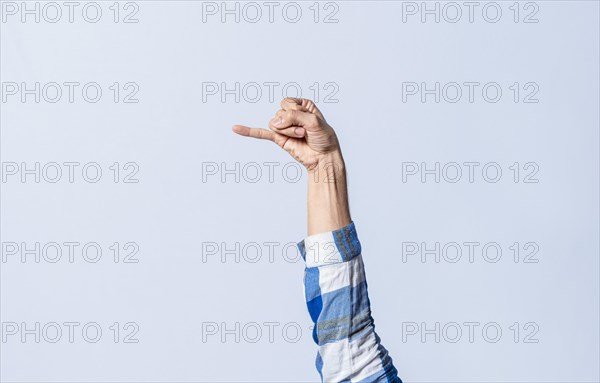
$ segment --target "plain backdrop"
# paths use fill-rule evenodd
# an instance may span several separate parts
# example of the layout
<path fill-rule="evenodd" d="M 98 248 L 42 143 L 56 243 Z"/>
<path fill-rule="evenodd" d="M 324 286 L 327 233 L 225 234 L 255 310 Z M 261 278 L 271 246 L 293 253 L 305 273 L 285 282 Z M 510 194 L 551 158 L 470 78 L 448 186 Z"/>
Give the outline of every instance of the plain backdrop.
<path fill-rule="evenodd" d="M 316 350 L 302 291 L 303 266 L 291 244 L 306 236 L 306 173 L 297 178 L 292 158 L 271 143 L 247 140 L 230 132 L 235 122 L 265 128 L 284 93 L 314 98 L 339 136 L 347 164 L 352 215 L 362 243 L 372 308 L 378 332 L 404 380 L 419 382 L 599 381 L 599 157 L 599 3 L 594 1 L 477 2 L 471 23 L 465 4 L 379 1 L 216 3 L 178 1 L 96 2 L 102 11 L 99 22 L 86 22 L 81 13 L 85 6 L 91 20 L 97 7 L 80 1 L 69 23 L 66 5 L 58 1 L 63 17 L 54 23 L 56 7 L 40 1 L 40 23 L 2 2 L 0 74 L 5 98 L 1 105 L 1 235 L 3 256 L 1 276 L 1 380 L 20 382 L 81 381 L 150 382 L 319 381 L 314 365 Z M 64 255 L 55 263 L 26 254 L 24 263 L 11 245 L 33 249 L 38 242 L 40 256 L 54 257 L 57 243 Z M 94 82 L 103 89 L 101 99 L 94 104 L 81 98 L 82 85 Z M 103 170 L 99 182 L 85 181 L 80 170 L 88 163 Z M 67 82 L 78 82 L 72 103 L 67 100 Z M 73 182 L 68 181 L 66 162 L 77 162 Z M 21 168 L 33 169 L 40 162 L 40 183 Z M 67 242 L 78 243 L 71 263 L 66 255 Z M 21 89 L 34 89 L 39 82 L 40 103 Z M 122 261 L 137 245 L 136 264 Z M 421 10 L 439 8 L 439 22 Z M 52 184 L 56 164 L 60 164 L 63 178 Z M 94 263 L 96 245 L 82 249 L 89 242 L 101 247 L 102 257 Z M 470 103 L 467 92 L 469 82 L 478 83 Z M 52 104 L 56 84 L 60 84 L 62 99 Z M 66 322 L 77 322 L 71 343 Z M 98 326 L 103 333 L 96 343 L 89 341 Z M 469 183 L 467 163 L 478 163 Z M 237 9 L 239 22 L 221 8 Z M 470 260 L 465 243 L 476 243 Z M 122 102 L 134 90 L 136 103 Z M 499 180 L 491 183 L 497 168 L 503 171 Z M 439 182 L 435 182 L 435 163 L 439 163 Z M 498 86 L 503 94 L 491 103 Z M 121 252 L 114 262 L 114 242 Z M 454 102 L 457 86 L 464 93 Z"/>

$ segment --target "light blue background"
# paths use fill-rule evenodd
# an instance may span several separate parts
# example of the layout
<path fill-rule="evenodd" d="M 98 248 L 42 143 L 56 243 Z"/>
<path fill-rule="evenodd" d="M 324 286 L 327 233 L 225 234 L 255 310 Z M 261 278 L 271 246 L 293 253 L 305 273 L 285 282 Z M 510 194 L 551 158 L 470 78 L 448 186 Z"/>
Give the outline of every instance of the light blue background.
<path fill-rule="evenodd" d="M 274 182 L 220 182 L 218 176 L 202 182 L 202 163 L 290 162 L 291 158 L 271 143 L 244 140 L 229 131 L 234 122 L 263 127 L 278 109 L 278 102 L 220 102 L 216 96 L 202 103 L 202 82 L 298 82 L 309 97 L 309 84 L 337 82 L 339 102 L 318 104 L 340 137 L 349 173 L 351 207 L 362 244 L 377 330 L 405 381 L 599 381 L 599 340 L 598 155 L 599 129 L 599 6 L 597 1 L 539 1 L 538 24 L 513 23 L 508 2 L 500 2 L 504 15 L 499 23 L 487 23 L 478 15 L 475 22 L 402 22 L 402 2 L 338 2 L 337 24 L 313 23 L 308 3 L 301 3 L 305 12 L 300 22 L 221 23 L 215 17 L 203 24 L 201 2 L 188 1 L 139 1 L 138 24 L 112 23 L 108 12 L 99 23 L 21 23 L 13 19 L 1 24 L 1 78 L 3 82 L 98 81 L 106 92 L 100 103 L 21 103 L 13 99 L 1 105 L 1 158 L 3 162 L 96 161 L 104 166 L 133 161 L 140 165 L 137 184 L 111 183 L 107 172 L 100 183 L 1 183 L 1 236 L 3 242 L 101 242 L 105 249 L 113 242 L 134 241 L 140 245 L 139 264 L 89 263 L 20 263 L 13 258 L 1 264 L 1 322 L 99 322 L 105 331 L 114 321 L 139 323 L 138 344 L 111 343 L 108 331 L 100 342 L 20 343 L 17 338 L 1 344 L 1 380 L 10 381 L 316 381 L 315 354 L 302 292 L 303 264 L 282 261 L 249 263 L 202 261 L 202 242 L 294 242 L 306 235 L 305 180 L 290 184 L 277 175 Z M 420 103 L 417 98 L 402 103 L 402 82 L 499 82 L 505 92 L 500 102 Z M 402 262 L 401 242 L 468 242 L 500 242 L 504 255 L 500 262 Z M 402 162 L 467 162 L 498 162 L 505 172 L 501 182 L 419 182 L 417 178 L 402 183 Z M 279 334 L 273 342 L 202 341 L 202 322 L 293 322 L 303 325 L 303 335 L 297 343 L 285 342 Z M 498 344 L 483 341 L 421 342 L 417 335 L 402 342 L 402 323 L 469 322 L 499 322 L 504 332 Z M 139 83 L 138 104 L 112 104 L 107 86 L 115 81 Z M 508 168 L 513 162 L 539 164 L 538 184 L 513 183 Z M 539 84 L 538 104 L 513 103 L 508 88 L 514 82 Z M 514 242 L 539 244 L 538 264 L 513 263 L 508 248 Z M 509 325 L 536 322 L 538 344 L 514 343 Z"/>

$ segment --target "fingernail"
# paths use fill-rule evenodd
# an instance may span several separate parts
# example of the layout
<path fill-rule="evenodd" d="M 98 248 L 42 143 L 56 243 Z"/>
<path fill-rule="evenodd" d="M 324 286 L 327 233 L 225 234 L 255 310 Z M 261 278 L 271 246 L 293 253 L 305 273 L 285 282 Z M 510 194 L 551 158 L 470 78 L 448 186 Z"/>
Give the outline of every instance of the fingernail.
<path fill-rule="evenodd" d="M 271 124 L 276 127 L 279 127 L 282 123 L 282 119 L 280 117 L 276 117 L 271 120 Z"/>
<path fill-rule="evenodd" d="M 304 136 L 304 132 L 305 132 L 303 128 L 296 128 L 294 131 L 295 134 L 299 136 Z"/>

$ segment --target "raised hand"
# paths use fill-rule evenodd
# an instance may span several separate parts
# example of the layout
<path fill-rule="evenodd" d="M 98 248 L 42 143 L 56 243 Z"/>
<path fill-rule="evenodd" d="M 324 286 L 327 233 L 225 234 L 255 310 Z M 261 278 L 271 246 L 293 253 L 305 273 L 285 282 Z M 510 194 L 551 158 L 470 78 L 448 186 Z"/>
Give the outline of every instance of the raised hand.
<path fill-rule="evenodd" d="M 295 98 L 284 98 L 280 104 L 281 108 L 269 122 L 269 130 L 260 128 L 253 128 L 242 125 L 233 125 L 233 131 L 240 135 L 273 141 L 309 170 L 315 169 L 321 160 L 331 153 L 339 151 L 339 144 L 335 132 L 325 120 L 321 112 L 311 100 Z"/>

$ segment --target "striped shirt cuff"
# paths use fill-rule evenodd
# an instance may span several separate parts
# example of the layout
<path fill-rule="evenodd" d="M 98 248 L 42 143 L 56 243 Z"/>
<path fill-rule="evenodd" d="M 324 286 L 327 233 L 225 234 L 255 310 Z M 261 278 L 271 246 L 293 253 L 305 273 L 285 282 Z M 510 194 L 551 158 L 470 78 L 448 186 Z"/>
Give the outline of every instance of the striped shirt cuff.
<path fill-rule="evenodd" d="M 332 264 L 346 262 L 356 257 L 361 254 L 361 246 L 357 234 L 354 221 L 348 225 L 335 231 L 328 232 L 312 235 L 297 244 L 302 256 L 306 263 L 306 268 L 317 267 Z"/>
<path fill-rule="evenodd" d="M 311 318 L 314 323 L 313 339 L 319 347 L 316 362 L 316 367 L 321 376 L 323 382 L 376 383 L 388 382 L 401 383 L 388 351 L 383 347 L 375 331 L 373 319 L 371 313 L 361 249 L 354 223 L 331 232 L 309 236 L 297 245 L 306 263 L 304 278 L 304 290 L 307 307 Z"/>

